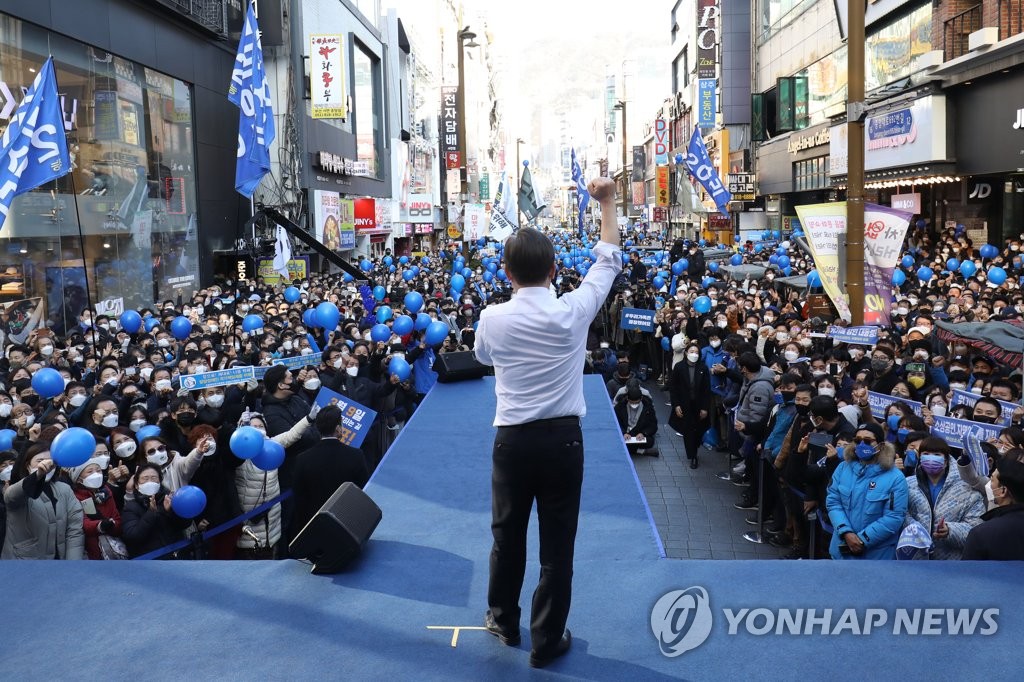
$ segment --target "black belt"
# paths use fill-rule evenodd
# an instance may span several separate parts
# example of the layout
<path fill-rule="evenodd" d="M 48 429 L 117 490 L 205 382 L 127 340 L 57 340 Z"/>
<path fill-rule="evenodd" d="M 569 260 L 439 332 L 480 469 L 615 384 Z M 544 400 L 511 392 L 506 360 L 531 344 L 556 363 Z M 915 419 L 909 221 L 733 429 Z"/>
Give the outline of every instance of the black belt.
<path fill-rule="evenodd" d="M 501 429 L 534 428 L 535 427 L 557 427 L 580 426 L 580 416 L 564 416 L 555 418 L 541 419 L 516 425 L 503 426 L 497 427 Z"/>

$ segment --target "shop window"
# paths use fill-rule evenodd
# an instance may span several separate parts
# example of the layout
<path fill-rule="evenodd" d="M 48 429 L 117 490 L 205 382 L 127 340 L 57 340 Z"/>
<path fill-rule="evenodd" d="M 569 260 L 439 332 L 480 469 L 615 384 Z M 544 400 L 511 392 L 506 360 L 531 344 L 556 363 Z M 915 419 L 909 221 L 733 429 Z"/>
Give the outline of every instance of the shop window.
<path fill-rule="evenodd" d="M 793 164 L 793 188 L 796 192 L 823 189 L 829 187 L 829 156 L 822 156 L 809 159 L 798 161 Z"/>
<path fill-rule="evenodd" d="M 380 61 L 356 42 L 353 49 L 354 97 L 354 131 L 356 138 L 358 160 L 367 163 L 369 175 L 376 178 L 380 177 L 380 167 L 378 150 L 382 136 L 380 121 L 382 108 L 380 69 Z"/>
<path fill-rule="evenodd" d="M 806 128 L 809 120 L 808 111 L 808 86 L 806 77 L 798 76 L 777 78 L 777 93 L 778 105 L 776 111 L 775 127 L 777 132 L 787 132 Z"/>
<path fill-rule="evenodd" d="M 32 308 L 35 321 L 42 320 L 58 333 L 73 325 L 84 308 L 92 306 L 107 314 L 153 306 L 155 302 L 191 295 L 199 283 L 192 92 L 191 85 L 71 39 L 7 17 L 0 25 L 0 75 L 9 92 L 20 93 L 29 86 L 49 53 L 53 55 L 73 171 L 62 178 L 16 197 L 0 234 L 0 272 L 10 273 L 0 291 L 0 301 L 7 310 Z"/>

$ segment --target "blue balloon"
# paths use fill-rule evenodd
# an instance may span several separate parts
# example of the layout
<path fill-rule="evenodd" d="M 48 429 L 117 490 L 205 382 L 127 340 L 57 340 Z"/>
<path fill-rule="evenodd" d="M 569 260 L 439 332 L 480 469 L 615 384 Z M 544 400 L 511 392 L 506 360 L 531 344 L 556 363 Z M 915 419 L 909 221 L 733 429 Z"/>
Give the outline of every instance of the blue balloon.
<path fill-rule="evenodd" d="M 140 444 L 147 439 L 152 438 L 159 437 L 161 433 L 159 426 L 147 424 L 141 427 L 136 434 L 136 440 Z"/>
<path fill-rule="evenodd" d="M 703 278 L 701 283 L 703 288 L 707 289 L 716 282 L 715 278 L 707 276 Z"/>
<path fill-rule="evenodd" d="M 159 325 L 159 320 L 153 317 L 147 317 L 144 321 L 144 327 L 146 332 L 148 333 L 152 331 L 152 329 Z"/>
<path fill-rule="evenodd" d="M 409 257 L 404 255 L 399 258 L 399 263 L 403 265 L 408 264 L 409 262 Z"/>
<path fill-rule="evenodd" d="M 372 291 L 374 299 L 378 301 L 383 301 L 386 296 L 386 289 L 382 286 L 379 285 L 374 287 Z"/>
<path fill-rule="evenodd" d="M 316 318 L 319 326 L 328 331 L 334 331 L 338 324 L 340 317 L 340 312 L 335 304 L 329 301 L 323 301 L 316 308 Z"/>
<path fill-rule="evenodd" d="M 415 324 L 415 331 L 423 331 L 427 329 L 433 320 L 428 314 L 420 312 L 416 315 Z"/>
<path fill-rule="evenodd" d="M 785 266 L 782 271 L 784 275 L 788 277 L 792 274 L 792 267 L 788 266 Z"/>
<path fill-rule="evenodd" d="M 812 270 L 806 274 L 806 280 L 808 287 L 820 287 L 822 284 L 820 276 L 817 270 Z"/>
<path fill-rule="evenodd" d="M 664 335 L 661 340 L 661 344 L 663 351 L 667 351 L 671 350 L 671 342 L 669 338 Z"/>
<path fill-rule="evenodd" d="M 494 278 L 494 274 L 488 270 L 483 272 L 482 279 L 487 283 L 491 283 Z"/>
<path fill-rule="evenodd" d="M 285 289 L 284 294 L 285 300 L 289 303 L 294 303 L 300 300 L 301 296 L 301 292 L 298 288 L 293 286 L 290 286 Z"/>
<path fill-rule="evenodd" d="M 660 276 L 655 276 L 652 281 L 653 287 L 654 285 L 655 290 L 659 290 L 665 286 L 665 280 Z"/>
<path fill-rule="evenodd" d="M 772 230 L 771 237 L 774 239 L 781 239 L 781 230 Z"/>
<path fill-rule="evenodd" d="M 743 258 L 741 254 L 735 252 L 730 259 L 730 263 L 734 266 L 740 266 L 743 262 Z"/>
<path fill-rule="evenodd" d="M 385 256 L 383 260 L 384 264 L 389 266 L 393 264 L 393 258 L 390 256 Z"/>
<path fill-rule="evenodd" d="M 987 272 L 987 277 L 988 281 L 999 286 L 1007 280 L 1007 274 L 1003 268 L 992 266 Z"/>
<path fill-rule="evenodd" d="M 486 269 L 492 273 L 492 274 L 496 272 L 498 268 L 497 264 L 495 262 L 491 261 L 486 264 Z"/>
<path fill-rule="evenodd" d="M 949 258 L 946 263 L 946 266 L 949 271 L 956 271 L 960 266 L 960 261 L 956 258 Z"/>
<path fill-rule="evenodd" d="M 472 269 L 471 269 L 467 267 L 463 268 L 461 273 L 464 278 L 468 280 L 472 278 L 473 273 Z"/>
<path fill-rule="evenodd" d="M 785 255 L 786 253 L 786 249 L 780 245 L 776 248 L 775 253 L 779 256 Z"/>
<path fill-rule="evenodd" d="M 700 296 L 693 302 L 693 309 L 700 314 L 705 314 L 709 312 L 712 306 L 711 299 L 707 296 Z"/>
<path fill-rule="evenodd" d="M 418 276 L 420 274 L 421 270 L 419 266 L 415 265 L 411 267 L 411 270 L 414 276 Z M 424 274 L 428 274 L 430 270 L 423 270 Z"/>
<path fill-rule="evenodd" d="M 504 269 L 499 269 L 496 274 L 496 276 L 501 282 L 507 281 L 507 274 Z"/>
<path fill-rule="evenodd" d="M 14 440 L 17 435 L 16 431 L 9 429 L 0 430 L 0 450 L 8 450 L 12 448 Z"/>
<path fill-rule="evenodd" d="M 707 240 L 703 239 L 702 239 L 700 240 L 699 241 L 699 246 L 703 248 L 704 246 L 705 248 L 707 244 Z"/>
<path fill-rule="evenodd" d="M 413 291 L 406 294 L 403 301 L 407 311 L 414 314 L 419 312 L 425 303 L 423 297 L 419 292 Z"/>
<path fill-rule="evenodd" d="M 407 282 L 411 281 L 415 276 L 414 272 L 411 270 L 405 270 L 403 273 L 403 280 Z"/>
<path fill-rule="evenodd" d="M 96 437 L 86 429 L 78 427 L 72 427 L 58 434 L 51 443 L 50 450 L 51 458 L 59 467 L 70 468 L 79 466 L 89 460 L 93 455 L 96 445 Z"/>
<path fill-rule="evenodd" d="M 232 434 L 229 441 L 229 446 L 233 454 L 240 459 L 249 460 L 259 454 L 262 449 L 265 438 L 261 432 L 250 426 L 244 426 L 236 429 Z"/>
<path fill-rule="evenodd" d="M 398 357 L 392 357 L 388 363 L 388 367 L 389 375 L 397 377 L 399 381 L 404 381 L 408 379 L 411 373 L 412 369 L 408 362 L 404 358 Z"/>
<path fill-rule="evenodd" d="M 177 515 L 182 518 L 189 519 L 195 518 L 201 514 L 205 508 L 207 501 L 205 493 L 201 488 L 191 485 L 185 485 L 173 493 L 171 504 L 172 508 Z"/>
<path fill-rule="evenodd" d="M 917 271 L 917 278 L 923 282 L 928 282 L 934 277 L 934 273 L 932 269 L 926 266 L 921 266 Z"/>
<path fill-rule="evenodd" d="M 372 341 L 379 343 L 386 343 L 391 337 L 392 331 L 386 324 L 378 323 L 371 328 L 370 336 Z"/>
<path fill-rule="evenodd" d="M 319 324 L 316 318 L 316 314 L 314 309 L 307 309 L 303 311 L 302 316 L 303 323 L 308 327 L 319 327 Z"/>
<path fill-rule="evenodd" d="M 191 322 L 186 318 L 182 316 L 177 316 L 172 321 L 170 326 L 172 335 L 179 340 L 184 340 L 190 335 L 192 328 Z"/>
<path fill-rule="evenodd" d="M 450 329 L 446 323 L 439 321 L 432 321 L 425 331 L 424 338 L 424 342 L 429 346 L 436 346 L 441 344 L 447 337 Z"/>
<path fill-rule="evenodd" d="M 972 277 L 977 271 L 977 265 L 972 261 L 966 260 L 961 263 L 959 270 L 964 277 Z"/>
<path fill-rule="evenodd" d="M 562 259 L 562 266 L 565 268 L 571 268 L 572 266 L 572 260 L 570 257 L 566 257 Z"/>
<path fill-rule="evenodd" d="M 720 264 L 716 261 L 711 261 L 708 265 L 709 270 L 712 272 L 716 272 L 720 269 Z"/>
<path fill-rule="evenodd" d="M 399 315 L 394 320 L 392 327 L 392 331 L 399 336 L 405 336 L 409 334 L 413 331 L 415 324 L 413 318 L 407 315 Z"/>
<path fill-rule="evenodd" d="M 253 331 L 264 327 L 264 321 L 258 314 L 249 314 L 242 320 L 242 330 L 248 333 L 252 333 Z"/>
<path fill-rule="evenodd" d="M 990 244 L 986 244 L 981 247 L 979 251 L 982 258 L 988 259 L 995 258 L 999 253 L 999 249 L 995 246 Z"/>
<path fill-rule="evenodd" d="M 347 272 L 346 271 L 343 275 L 343 282 L 348 283 L 349 283 L 355 280 L 354 276 Z"/>
<path fill-rule="evenodd" d="M 754 252 L 757 253 L 761 253 L 765 247 L 761 244 L 755 244 L 754 247 Z"/>
<path fill-rule="evenodd" d="M 913 256 L 907 254 L 902 258 L 901 262 L 901 266 L 905 268 L 910 268 L 914 266 L 915 260 Z"/>
<path fill-rule="evenodd" d="M 783 269 L 788 268 L 791 264 L 791 259 L 786 255 L 782 255 L 784 256 L 780 256 L 777 262 L 778 266 Z"/>
<path fill-rule="evenodd" d="M 466 284 L 465 276 L 457 274 L 452 276 L 451 281 L 451 288 L 455 291 L 460 293 L 464 288 Z"/>
<path fill-rule="evenodd" d="M 128 333 L 133 334 L 138 332 L 142 325 L 142 319 L 138 312 L 131 310 L 126 310 L 120 316 L 119 321 L 122 328 Z"/>
<path fill-rule="evenodd" d="M 389 273 L 392 273 L 396 271 L 396 266 L 394 265 L 389 265 L 388 268 Z"/>
<path fill-rule="evenodd" d="M 898 287 L 903 285 L 906 280 L 906 276 L 903 270 L 897 269 L 893 271 L 892 284 Z"/>
<path fill-rule="evenodd" d="M 421 263 L 424 265 L 429 265 L 430 263 L 430 258 L 424 255 L 421 259 Z"/>
<path fill-rule="evenodd" d="M 364 272 L 370 272 L 374 269 L 371 261 L 365 259 L 360 262 L 360 269 Z"/>
<path fill-rule="evenodd" d="M 37 371 L 31 378 L 31 386 L 40 397 L 47 399 L 55 397 L 61 394 L 64 390 L 64 383 L 62 375 L 55 369 L 49 367 L 45 367 Z"/>
<path fill-rule="evenodd" d="M 374 314 L 378 322 L 386 322 L 394 317 L 393 309 L 389 306 L 381 305 L 374 310 Z"/>
<path fill-rule="evenodd" d="M 263 471 L 272 471 L 277 469 L 284 463 L 285 457 L 285 450 L 283 446 L 273 440 L 268 438 L 264 442 L 259 453 L 256 454 L 251 460 L 252 464 L 257 468 Z"/>
<path fill-rule="evenodd" d="M 677 276 L 683 273 L 687 268 L 683 265 L 683 261 L 677 261 L 671 265 L 671 272 Z"/>

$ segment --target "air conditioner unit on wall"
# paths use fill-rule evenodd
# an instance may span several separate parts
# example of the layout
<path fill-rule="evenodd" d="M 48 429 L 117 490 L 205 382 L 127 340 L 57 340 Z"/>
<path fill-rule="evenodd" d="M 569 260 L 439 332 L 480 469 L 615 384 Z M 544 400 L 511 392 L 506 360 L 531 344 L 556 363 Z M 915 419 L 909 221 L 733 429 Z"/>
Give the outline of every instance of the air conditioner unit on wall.
<path fill-rule="evenodd" d="M 970 51 L 972 51 L 991 46 L 999 41 L 999 31 L 998 27 L 985 27 L 970 34 L 968 38 L 968 46 Z"/>

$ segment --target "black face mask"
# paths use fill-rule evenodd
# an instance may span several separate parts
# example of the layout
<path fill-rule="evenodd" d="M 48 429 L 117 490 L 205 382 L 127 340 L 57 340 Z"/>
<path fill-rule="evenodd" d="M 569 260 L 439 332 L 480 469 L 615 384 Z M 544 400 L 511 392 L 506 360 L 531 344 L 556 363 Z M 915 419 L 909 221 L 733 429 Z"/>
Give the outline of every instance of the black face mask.
<path fill-rule="evenodd" d="M 784 403 L 792 403 L 795 399 L 795 391 L 781 391 L 781 395 Z"/>
<path fill-rule="evenodd" d="M 795 406 L 798 415 L 803 416 L 808 416 L 809 412 L 810 405 L 799 405 L 799 404 Z"/>
<path fill-rule="evenodd" d="M 987 416 L 974 416 L 972 421 L 985 424 L 995 424 L 995 418 Z"/>
<path fill-rule="evenodd" d="M 196 417 L 195 413 L 187 412 L 183 413 L 180 413 L 175 416 L 175 418 L 178 424 L 185 427 L 190 427 L 195 423 Z"/>

